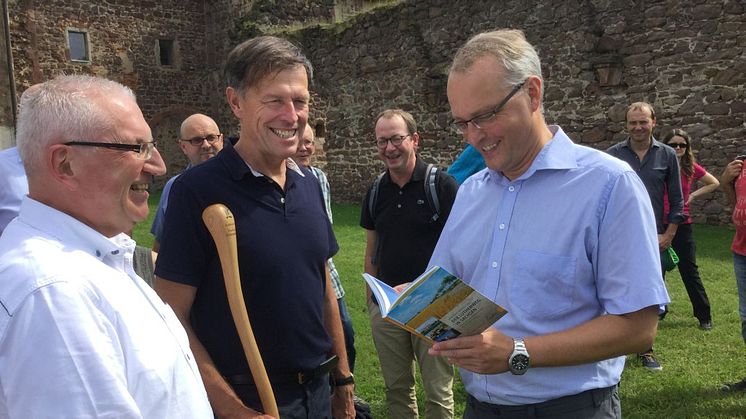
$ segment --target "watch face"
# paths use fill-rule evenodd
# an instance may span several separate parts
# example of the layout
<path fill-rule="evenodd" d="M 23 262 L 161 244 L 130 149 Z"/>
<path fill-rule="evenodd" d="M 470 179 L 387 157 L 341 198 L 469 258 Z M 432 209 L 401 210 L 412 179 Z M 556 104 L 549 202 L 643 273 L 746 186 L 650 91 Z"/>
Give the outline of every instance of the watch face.
<path fill-rule="evenodd" d="M 511 369 L 518 373 L 524 372 L 528 369 L 529 365 L 529 357 L 523 354 L 517 354 L 511 358 Z"/>

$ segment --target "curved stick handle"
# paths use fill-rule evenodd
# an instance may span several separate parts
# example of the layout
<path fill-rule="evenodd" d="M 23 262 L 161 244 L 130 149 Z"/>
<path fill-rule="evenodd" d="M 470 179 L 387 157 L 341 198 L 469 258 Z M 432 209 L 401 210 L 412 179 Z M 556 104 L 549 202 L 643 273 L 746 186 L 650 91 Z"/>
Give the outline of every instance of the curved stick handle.
<path fill-rule="evenodd" d="M 202 218 L 215 243 L 221 263 L 229 305 L 243 348 L 247 360 L 265 413 L 279 419 L 279 413 L 273 391 L 255 339 L 248 315 L 242 291 L 238 265 L 235 220 L 230 210 L 222 204 L 213 204 L 203 211 Z"/>

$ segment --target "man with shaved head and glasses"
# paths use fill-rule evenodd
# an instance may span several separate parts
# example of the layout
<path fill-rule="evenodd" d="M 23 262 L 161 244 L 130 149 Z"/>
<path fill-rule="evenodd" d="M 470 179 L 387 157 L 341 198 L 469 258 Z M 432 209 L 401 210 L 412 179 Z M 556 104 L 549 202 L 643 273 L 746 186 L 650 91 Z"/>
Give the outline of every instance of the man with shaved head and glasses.
<path fill-rule="evenodd" d="M 62 76 L 27 89 L 21 97 L 17 130 L 17 145 L 28 178 L 29 194 L 23 198 L 19 215 L 7 227 L 0 238 L 0 389 L 0 417 L 94 417 L 213 418 L 212 411 L 184 329 L 172 311 L 133 270 L 134 242 L 124 233 L 148 216 L 148 186 L 153 176 L 165 173 L 165 167 L 148 126 L 130 89 L 110 80 L 87 76 Z"/>
<path fill-rule="evenodd" d="M 476 35 L 457 51 L 449 73 L 447 92 L 455 127 L 484 157 L 487 168 L 464 181 L 429 264 L 442 266 L 506 309 L 509 313 L 481 334 L 435 343 L 429 352 L 459 367 L 468 396 L 464 418 L 519 418 L 532 417 L 577 418 L 621 417 L 618 386 L 627 354 L 650 348 L 656 332 L 658 306 L 670 302 L 662 280 L 652 208 L 643 184 L 628 165 L 600 151 L 574 144 L 559 126 L 547 124 L 542 111 L 544 84 L 539 56 L 520 30 L 500 30 Z"/>
<path fill-rule="evenodd" d="M 210 117 L 202 114 L 193 114 L 182 122 L 180 129 L 179 147 L 189 161 L 186 170 L 203 162 L 215 156 L 223 147 L 224 138 L 218 127 L 217 123 Z M 155 237 L 153 245 L 153 251 L 159 251 L 163 233 L 163 225 L 168 203 L 168 199 L 172 185 L 180 173 L 168 180 L 163 189 L 159 203 L 151 229 L 151 233 Z"/>
<path fill-rule="evenodd" d="M 365 271 L 399 290 L 423 273 L 447 218 L 458 188 L 457 182 L 443 170 L 432 171 L 417 154 L 420 137 L 412 114 L 400 109 L 386 109 L 376 118 L 374 143 L 386 170 L 369 189 L 363 204 L 360 224 L 368 232 L 364 261 Z M 386 389 L 386 400 L 390 418 L 417 418 L 418 414 L 415 392 L 415 359 L 419 365 L 426 398 L 426 418 L 453 418 L 453 367 L 444 360 L 427 355 L 428 345 L 418 337 L 382 319 L 379 308 L 369 288 L 367 289 L 369 314 L 373 338 L 380 362 Z M 437 193 L 428 196 L 426 190 L 430 187 L 428 178 L 432 175 Z"/>

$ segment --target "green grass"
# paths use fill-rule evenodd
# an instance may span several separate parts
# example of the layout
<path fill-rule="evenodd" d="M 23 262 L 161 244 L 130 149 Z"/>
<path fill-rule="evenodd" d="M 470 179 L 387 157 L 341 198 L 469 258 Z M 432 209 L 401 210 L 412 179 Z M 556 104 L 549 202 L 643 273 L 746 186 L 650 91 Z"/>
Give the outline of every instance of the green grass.
<path fill-rule="evenodd" d="M 665 368 L 661 372 L 651 373 L 640 366 L 634 356 L 629 355 L 620 388 L 624 418 L 746 418 L 746 395 L 728 395 L 717 392 L 723 382 L 736 381 L 746 376 L 746 351 L 740 333 L 737 294 L 733 272 L 730 244 L 734 231 L 732 227 L 695 226 L 700 271 L 711 302 L 714 327 L 709 333 L 699 330 L 697 321 L 692 315 L 691 305 L 677 271 L 668 274 L 666 282 L 673 301 L 666 319 L 660 323 L 655 347 L 657 356 Z M 340 272 L 347 295 L 346 300 L 355 326 L 357 357 L 356 371 L 357 393 L 370 403 L 375 418 L 386 418 L 384 387 L 374 346 L 372 342 L 365 301 L 365 288 L 362 278 L 365 232 L 359 225 L 359 205 L 334 205 L 334 227 L 341 252 L 333 259 Z M 138 243 L 148 246 L 153 242 L 148 232 L 151 220 L 137 226 L 134 236 Z M 462 417 L 465 397 L 462 384 L 458 380 L 454 389 L 456 400 L 456 417 Z M 158 196 L 153 196 L 151 208 L 155 209 Z M 418 387 L 418 398 L 421 402 L 425 396 Z M 420 412 L 424 418 L 424 407 L 420 402 Z"/>

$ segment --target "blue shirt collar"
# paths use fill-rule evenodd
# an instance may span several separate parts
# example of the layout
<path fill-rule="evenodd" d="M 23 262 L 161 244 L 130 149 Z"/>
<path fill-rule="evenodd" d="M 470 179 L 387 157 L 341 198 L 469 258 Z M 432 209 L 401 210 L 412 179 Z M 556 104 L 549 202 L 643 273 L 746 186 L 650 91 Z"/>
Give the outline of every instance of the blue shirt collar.
<path fill-rule="evenodd" d="M 536 172 L 540 170 L 565 170 L 577 168 L 577 163 L 573 148 L 573 142 L 558 125 L 549 125 L 548 127 L 554 135 L 551 140 L 547 142 L 526 171 L 514 181 L 526 180 Z M 493 178 L 499 182 L 511 182 L 501 173 L 488 168 L 483 175 L 485 180 Z"/>

